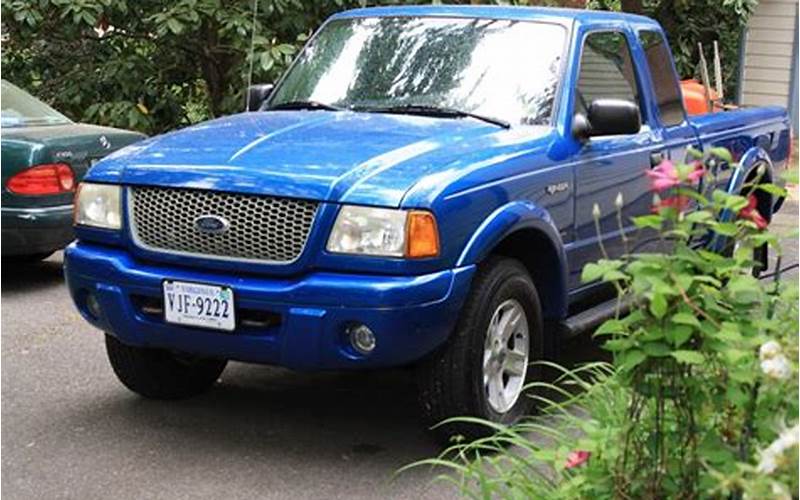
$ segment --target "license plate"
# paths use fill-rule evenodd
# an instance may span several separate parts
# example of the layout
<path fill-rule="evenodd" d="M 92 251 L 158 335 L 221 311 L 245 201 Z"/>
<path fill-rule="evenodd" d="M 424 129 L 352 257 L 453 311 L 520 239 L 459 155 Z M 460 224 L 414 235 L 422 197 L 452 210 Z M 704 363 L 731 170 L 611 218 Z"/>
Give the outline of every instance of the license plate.
<path fill-rule="evenodd" d="M 235 316 L 233 290 L 228 287 L 186 282 L 166 280 L 163 284 L 164 306 L 165 320 L 169 323 L 230 331 L 235 329 Z"/>

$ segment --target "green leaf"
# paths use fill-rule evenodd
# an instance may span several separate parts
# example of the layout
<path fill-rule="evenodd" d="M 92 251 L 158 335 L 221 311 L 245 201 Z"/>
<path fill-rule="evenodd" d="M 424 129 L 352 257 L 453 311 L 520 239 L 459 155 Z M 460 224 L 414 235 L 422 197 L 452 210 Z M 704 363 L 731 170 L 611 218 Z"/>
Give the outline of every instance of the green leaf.
<path fill-rule="evenodd" d="M 626 329 L 625 323 L 620 320 L 612 319 L 604 322 L 594 333 L 595 337 L 596 336 L 607 334 L 624 333 Z"/>
<path fill-rule="evenodd" d="M 642 348 L 645 353 L 646 354 L 651 357 L 663 357 L 669 355 L 672 349 L 666 344 L 662 342 L 648 342 L 643 345 Z"/>
<path fill-rule="evenodd" d="M 703 152 L 700 150 L 690 145 L 687 149 L 687 155 L 695 159 L 702 159 L 703 157 Z"/>
<path fill-rule="evenodd" d="M 627 351 L 619 357 L 619 368 L 623 371 L 630 371 L 648 358 L 641 350 L 636 349 L 634 350 Z"/>
<path fill-rule="evenodd" d="M 658 215 L 648 215 L 644 216 L 634 217 L 632 220 L 635 226 L 639 228 L 651 228 L 656 230 L 660 230 L 662 226 L 663 222 L 662 216 Z"/>
<path fill-rule="evenodd" d="M 623 281 L 628 279 L 628 276 L 624 273 L 618 270 L 613 270 L 606 272 L 603 276 L 603 281 L 607 282 L 616 281 Z"/>
<path fill-rule="evenodd" d="M 603 259 L 595 263 L 589 263 L 584 266 L 581 277 L 582 281 L 586 283 L 595 281 L 601 278 L 606 274 L 618 269 L 622 266 L 623 262 L 616 260 L 609 260 Z"/>
<path fill-rule="evenodd" d="M 749 274 L 740 274 L 732 277 L 726 287 L 735 300 L 740 303 L 751 303 L 760 300 L 762 292 L 759 281 Z"/>
<path fill-rule="evenodd" d="M 713 214 L 707 211 L 703 210 L 699 210 L 690 213 L 685 216 L 685 220 L 692 223 L 696 223 L 703 222 L 709 220 L 713 218 Z"/>
<path fill-rule="evenodd" d="M 734 237 L 738 232 L 738 226 L 736 223 L 726 222 L 716 222 L 711 224 L 712 230 L 718 234 L 723 236 Z"/>
<path fill-rule="evenodd" d="M 665 296 L 661 293 L 654 293 L 650 303 L 650 310 L 653 315 L 657 318 L 662 318 L 665 314 L 667 310 L 667 302 Z"/>
<path fill-rule="evenodd" d="M 772 184 L 767 183 L 765 184 L 760 184 L 756 186 L 756 189 L 766 192 L 776 197 L 785 197 L 788 193 L 786 189 L 782 187 Z"/>
<path fill-rule="evenodd" d="M 685 343 L 692 336 L 693 330 L 690 326 L 684 325 L 676 325 L 678 326 L 673 326 L 666 329 L 665 337 L 669 341 L 676 347 L 679 347 Z"/>
<path fill-rule="evenodd" d="M 674 323 L 686 325 L 694 326 L 699 328 L 700 324 L 699 320 L 693 314 L 681 312 L 676 314 L 672 315 L 671 320 Z"/>
<path fill-rule="evenodd" d="M 729 150 L 723 147 L 714 147 L 709 149 L 709 154 L 715 156 L 720 159 L 728 163 L 733 163 L 733 158 Z"/>
<path fill-rule="evenodd" d="M 705 362 L 705 358 L 702 353 L 697 351 L 685 350 L 678 350 L 670 353 L 670 355 L 678 361 L 682 363 L 689 364 L 701 364 Z"/>
<path fill-rule="evenodd" d="M 173 18 L 168 18 L 166 21 L 166 25 L 169 31 L 178 36 L 183 30 L 183 25 L 177 20 Z"/>
<path fill-rule="evenodd" d="M 627 350 L 635 345 L 635 343 L 632 339 L 628 338 L 620 338 L 618 339 L 613 339 L 606 341 L 603 345 L 603 349 L 613 352 Z"/>
<path fill-rule="evenodd" d="M 748 395 L 737 385 L 732 384 L 727 387 L 726 391 L 726 395 L 727 399 L 731 401 L 735 405 L 739 407 L 744 407 L 749 400 Z"/>

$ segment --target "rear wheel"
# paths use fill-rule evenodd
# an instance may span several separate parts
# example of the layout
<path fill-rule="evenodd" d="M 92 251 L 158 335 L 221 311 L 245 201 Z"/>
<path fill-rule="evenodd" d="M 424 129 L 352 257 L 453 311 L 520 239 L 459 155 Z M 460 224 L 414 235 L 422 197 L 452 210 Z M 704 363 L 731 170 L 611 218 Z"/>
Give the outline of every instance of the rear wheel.
<path fill-rule="evenodd" d="M 225 368 L 227 361 L 223 360 L 182 356 L 166 350 L 137 347 L 124 344 L 111 335 L 106 334 L 106 348 L 110 363 L 118 379 L 130 390 L 150 399 L 182 399 L 197 395 L 209 389 L 216 381 Z"/>
<path fill-rule="evenodd" d="M 541 370 L 530 362 L 543 358 L 544 350 L 541 309 L 536 289 L 523 265 L 514 259 L 493 257 L 480 266 L 455 330 L 446 345 L 418 367 L 421 407 L 429 425 L 435 425 L 453 417 L 475 417 L 495 423 L 513 424 L 531 410 L 532 399 L 525 395 L 525 385 L 539 377 Z M 472 440 L 488 435 L 491 429 L 484 425 L 455 422 L 437 426 L 434 430 L 439 438 L 446 440 L 458 434 Z"/>

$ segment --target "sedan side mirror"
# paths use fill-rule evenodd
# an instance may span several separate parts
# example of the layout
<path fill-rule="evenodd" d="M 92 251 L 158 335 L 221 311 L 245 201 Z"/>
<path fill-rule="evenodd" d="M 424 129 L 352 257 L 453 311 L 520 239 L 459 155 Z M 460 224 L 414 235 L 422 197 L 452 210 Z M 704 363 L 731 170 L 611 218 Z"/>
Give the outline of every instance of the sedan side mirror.
<path fill-rule="evenodd" d="M 246 111 L 258 111 L 270 95 L 274 88 L 274 84 L 258 84 L 249 86 L 248 89 L 246 99 Z"/>
<path fill-rule="evenodd" d="M 591 137 L 600 136 L 634 134 L 638 133 L 641 128 L 640 114 L 638 106 L 630 101 L 619 99 L 598 99 L 593 101 L 589 107 L 587 115 L 577 114 L 573 122 L 573 134 L 582 141 Z"/>

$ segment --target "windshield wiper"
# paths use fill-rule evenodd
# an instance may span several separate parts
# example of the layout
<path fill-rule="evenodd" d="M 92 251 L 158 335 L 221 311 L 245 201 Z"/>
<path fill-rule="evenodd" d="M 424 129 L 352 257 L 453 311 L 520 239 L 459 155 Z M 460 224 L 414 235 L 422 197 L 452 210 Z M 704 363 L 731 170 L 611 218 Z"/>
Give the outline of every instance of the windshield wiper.
<path fill-rule="evenodd" d="M 416 114 L 428 116 L 433 116 L 459 118 L 463 118 L 467 117 L 476 119 L 499 126 L 507 129 L 511 127 L 510 123 L 501 119 L 482 115 L 452 108 L 429 105 L 411 104 L 398 105 L 381 107 L 353 107 L 352 110 L 359 111 L 386 113 L 411 114 Z"/>
<path fill-rule="evenodd" d="M 299 110 L 303 109 L 337 111 L 342 111 L 345 109 L 332 105 L 331 105 L 316 101 L 290 101 L 271 106 L 264 109 L 265 111 L 276 110 Z"/>

